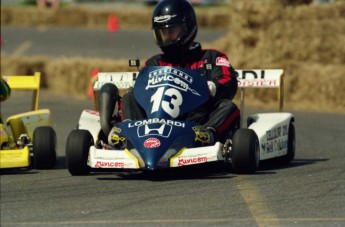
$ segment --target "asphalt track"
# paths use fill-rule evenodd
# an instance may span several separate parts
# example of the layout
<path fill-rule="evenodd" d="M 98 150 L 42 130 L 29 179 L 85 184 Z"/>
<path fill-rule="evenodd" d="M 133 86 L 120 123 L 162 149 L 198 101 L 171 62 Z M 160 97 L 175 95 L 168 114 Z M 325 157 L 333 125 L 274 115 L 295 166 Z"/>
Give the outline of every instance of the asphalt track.
<path fill-rule="evenodd" d="M 1 26 L 1 32 L 3 40 L 3 45 L 1 49 L 1 53 L 13 56 L 35 56 L 39 55 L 55 57 L 72 57 L 103 58 L 128 59 L 133 58 L 146 59 L 154 54 L 159 53 L 160 49 L 154 44 L 153 34 L 150 29 L 120 29 L 115 32 L 108 32 L 106 28 L 102 29 L 74 28 L 60 28 L 44 27 L 32 28 L 24 27 L 22 28 Z M 225 34 L 225 30 L 203 30 L 198 32 L 197 40 L 203 43 L 211 41 Z"/>
<path fill-rule="evenodd" d="M 236 175 L 231 172 L 231 168 L 221 165 L 204 165 L 153 174 L 143 173 L 96 173 L 83 177 L 71 177 L 65 166 L 65 144 L 68 133 L 74 128 L 83 109 L 92 107 L 91 101 L 86 99 L 82 100 L 64 96 L 54 96 L 42 90 L 40 108 L 47 108 L 51 110 L 58 139 L 58 164 L 55 170 L 38 170 L 22 171 L 16 170 L 1 172 L 1 226 L 345 226 L 345 116 L 341 114 L 293 112 L 296 118 L 297 150 L 295 161 L 286 166 L 277 166 L 272 163 L 265 163 L 255 175 Z M 13 92 L 12 98 L 1 104 L 1 112 L 5 117 L 25 111 L 29 108 L 29 96 L 23 92 Z M 38 48 L 40 42 L 29 36 L 17 38 L 21 40 L 12 47 L 6 47 L 7 54 L 27 54 Z M 27 41 L 33 44 L 24 51 L 17 50 Z M 263 109 L 249 109 L 248 113 L 268 111 Z M 13 34 L 22 34 L 22 29 L 15 30 Z M 74 48 L 69 50 L 75 53 L 79 50 Z M 55 46 L 55 51 L 64 47 Z M 63 34 L 71 38 L 73 35 Z"/>

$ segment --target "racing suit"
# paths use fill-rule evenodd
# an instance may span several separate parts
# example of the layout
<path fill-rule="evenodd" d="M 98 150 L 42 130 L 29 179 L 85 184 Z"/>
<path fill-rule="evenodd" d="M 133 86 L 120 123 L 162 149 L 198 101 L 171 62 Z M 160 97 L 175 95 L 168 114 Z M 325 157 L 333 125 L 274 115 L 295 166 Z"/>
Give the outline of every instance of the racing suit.
<path fill-rule="evenodd" d="M 163 54 L 156 55 L 148 59 L 145 64 L 147 66 L 167 66 L 180 67 L 190 69 L 204 69 L 204 64 L 208 63 L 212 65 L 212 69 L 210 71 L 206 71 L 208 81 L 213 81 L 216 86 L 216 93 L 214 97 L 211 94 L 208 102 L 178 119 L 182 120 L 187 120 L 197 122 L 207 127 L 210 127 L 216 130 L 217 136 L 221 142 L 225 142 L 225 139 L 232 135 L 233 131 L 239 127 L 240 119 L 240 112 L 237 106 L 231 101 L 234 97 L 237 91 L 237 77 L 236 72 L 233 67 L 229 64 L 227 56 L 223 53 L 219 51 L 211 49 L 202 49 L 201 44 L 195 41 L 184 56 L 170 56 Z M 143 109 L 137 103 L 132 92 L 124 94 L 122 101 L 122 118 L 125 119 L 137 120 L 144 119 L 146 115 Z"/>
<path fill-rule="evenodd" d="M 6 100 L 10 95 L 11 93 L 11 89 L 8 84 L 2 77 L 1 75 L 0 77 L 0 102 L 2 102 Z M 1 111 L 0 114 L 0 124 L 3 124 L 3 121 Z"/>

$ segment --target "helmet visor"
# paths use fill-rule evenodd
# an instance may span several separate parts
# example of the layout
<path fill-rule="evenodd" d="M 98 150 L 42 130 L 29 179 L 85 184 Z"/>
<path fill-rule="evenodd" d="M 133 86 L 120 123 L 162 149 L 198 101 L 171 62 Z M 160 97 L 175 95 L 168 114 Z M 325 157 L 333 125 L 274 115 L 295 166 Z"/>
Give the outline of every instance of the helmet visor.
<path fill-rule="evenodd" d="M 185 23 L 177 25 L 166 27 L 157 28 L 153 30 L 155 39 L 157 44 L 162 47 L 163 46 L 167 46 L 171 44 L 175 43 L 187 34 L 187 27 Z"/>

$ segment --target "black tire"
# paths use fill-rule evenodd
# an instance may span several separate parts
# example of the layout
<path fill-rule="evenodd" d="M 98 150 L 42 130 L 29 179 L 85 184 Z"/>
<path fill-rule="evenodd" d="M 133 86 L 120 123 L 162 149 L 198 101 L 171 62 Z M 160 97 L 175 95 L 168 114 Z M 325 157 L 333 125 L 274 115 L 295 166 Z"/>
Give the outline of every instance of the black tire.
<path fill-rule="evenodd" d="M 66 161 L 67 167 L 71 175 L 75 176 L 88 175 L 90 172 L 90 168 L 87 164 L 87 161 L 89 149 L 93 144 L 93 140 L 92 136 L 90 132 L 86 130 L 72 130 L 68 136 L 66 146 Z"/>
<path fill-rule="evenodd" d="M 287 154 L 283 156 L 278 158 L 279 162 L 283 164 L 287 164 L 291 162 L 293 160 L 295 156 L 296 142 L 295 127 L 293 123 L 291 121 L 289 125 L 288 140 L 288 149 Z"/>
<path fill-rule="evenodd" d="M 117 101 L 119 98 L 119 91 L 115 84 L 107 83 L 102 86 L 100 91 L 99 94 L 99 108 L 100 120 L 101 128 L 103 132 L 107 137 L 109 133 L 111 131 L 112 125 L 111 123 L 113 118 L 113 115 Z"/>
<path fill-rule="evenodd" d="M 33 168 L 40 169 L 52 169 L 55 167 L 56 163 L 56 134 L 53 128 L 49 126 L 40 126 L 42 127 L 38 127 L 34 130 L 33 139 Z"/>
<path fill-rule="evenodd" d="M 259 163 L 259 142 L 257 137 L 254 131 L 250 129 L 246 129 L 242 128 L 243 129 L 238 129 L 235 133 L 233 137 L 231 153 L 231 160 L 233 171 L 238 174 L 251 174 L 255 172 L 258 167 Z"/>

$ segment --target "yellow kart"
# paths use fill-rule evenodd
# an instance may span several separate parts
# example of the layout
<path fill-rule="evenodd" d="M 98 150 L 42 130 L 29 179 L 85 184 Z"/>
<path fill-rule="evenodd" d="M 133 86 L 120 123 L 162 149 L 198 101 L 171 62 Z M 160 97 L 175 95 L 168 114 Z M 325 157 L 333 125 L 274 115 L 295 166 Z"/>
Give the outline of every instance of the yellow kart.
<path fill-rule="evenodd" d="M 0 169 L 21 168 L 50 169 L 54 168 L 56 163 L 56 134 L 53 128 L 51 127 L 52 123 L 51 117 L 49 109 L 38 109 L 38 104 L 40 85 L 40 73 L 36 72 L 34 75 L 18 76 L 8 76 L 3 77 L 12 90 L 26 90 L 33 91 L 32 104 L 32 111 L 27 112 L 11 116 L 6 120 L 6 124 L 0 124 Z"/>

